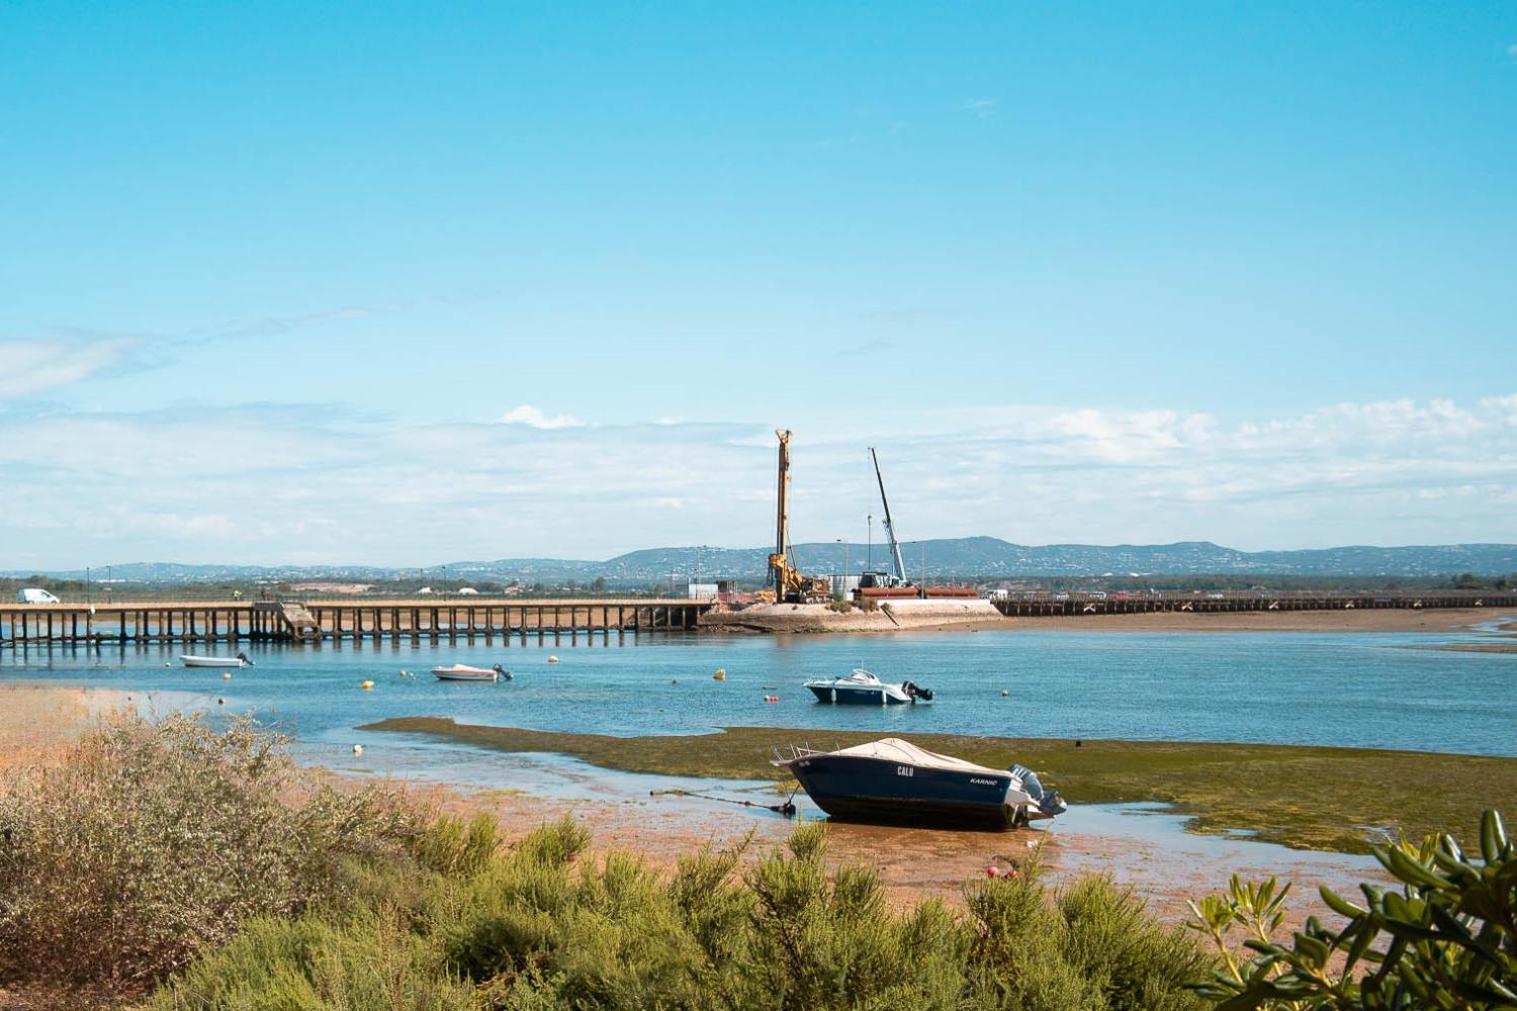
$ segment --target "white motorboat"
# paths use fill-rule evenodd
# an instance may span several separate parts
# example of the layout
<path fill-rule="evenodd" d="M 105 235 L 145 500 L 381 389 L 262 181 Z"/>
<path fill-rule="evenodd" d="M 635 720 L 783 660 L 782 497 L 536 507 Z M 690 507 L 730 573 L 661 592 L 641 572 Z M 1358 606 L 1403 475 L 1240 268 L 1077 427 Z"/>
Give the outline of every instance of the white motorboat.
<path fill-rule="evenodd" d="M 483 681 L 494 682 L 502 679 L 510 681 L 512 676 L 498 664 L 488 669 L 456 663 L 450 666 L 432 668 L 432 672 L 439 680 L 456 681 Z"/>
<path fill-rule="evenodd" d="M 846 676 L 828 679 L 817 679 L 805 682 L 803 686 L 812 691 L 818 701 L 826 703 L 884 705 L 914 703 L 918 700 L 932 701 L 933 691 L 918 686 L 908 681 L 897 684 L 886 684 L 868 670 L 856 669 Z"/>
<path fill-rule="evenodd" d="M 233 657 L 223 657 L 188 655 L 181 655 L 180 659 L 185 667 L 200 668 L 239 668 L 253 665 L 252 661 L 247 658 L 245 654 L 240 652 Z"/>

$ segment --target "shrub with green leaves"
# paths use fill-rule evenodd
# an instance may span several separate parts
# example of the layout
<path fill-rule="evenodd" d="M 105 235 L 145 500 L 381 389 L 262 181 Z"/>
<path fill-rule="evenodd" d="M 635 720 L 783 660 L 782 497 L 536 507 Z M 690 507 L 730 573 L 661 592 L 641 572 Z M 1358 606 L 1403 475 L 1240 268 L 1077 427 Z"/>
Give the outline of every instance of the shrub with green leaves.
<path fill-rule="evenodd" d="M 1416 846 L 1402 837 L 1394 844 L 1376 848 L 1375 856 L 1401 886 L 1391 889 L 1362 883 L 1362 905 L 1321 888 L 1322 900 L 1348 922 L 1333 930 L 1311 916 L 1287 947 L 1277 939 L 1289 886 L 1279 887 L 1274 879 L 1255 884 L 1233 879 L 1228 893 L 1193 903 L 1194 927 L 1210 936 L 1223 962 L 1216 975 L 1196 988 L 1226 1011 L 1254 1009 L 1469 1009 L 1517 1009 L 1517 852 L 1497 812 L 1487 811 L 1481 820 L 1478 857 L 1467 854 L 1451 836 L 1439 832 Z M 1255 956 L 1247 961 L 1230 949 L 1230 934 L 1239 927 L 1246 936 L 1244 944 Z"/>
<path fill-rule="evenodd" d="M 310 784 L 291 762 L 283 740 L 242 720 L 217 733 L 195 718 L 174 715 L 155 724 L 132 718 L 113 719 L 85 737 L 56 767 L 29 769 L 0 788 L 0 987 L 35 984 L 107 985 L 124 992 L 145 987 L 189 962 L 196 953 L 231 939 L 245 921 L 258 915 L 294 915 L 333 896 L 340 889 L 345 862 L 394 858 L 417 829 L 417 815 L 392 794 L 375 789 L 344 792 Z"/>
<path fill-rule="evenodd" d="M 877 872 L 860 866 L 828 867 L 824 824 L 800 825 L 786 845 L 742 866 L 747 844 L 683 855 L 671 876 L 624 852 L 588 858 L 586 831 L 568 819 L 543 826 L 504 851 L 463 842 L 483 831 L 445 817 L 415 842 L 425 888 L 370 889 L 371 899 L 324 916 L 258 921 L 236 940 L 198 962 L 156 994 L 156 1011 L 229 1011 L 253 1008 L 325 1008 L 632 1009 L 823 1011 L 830 1009 L 1004 1009 L 1097 1011 L 1136 1008 L 1183 1011 L 1203 1004 L 1186 986 L 1208 963 L 1188 932 L 1152 921 L 1132 894 L 1099 877 L 1050 895 L 1033 864 L 1019 877 L 976 882 L 966 890 L 966 913 L 931 899 L 899 911 L 890 907 Z"/>

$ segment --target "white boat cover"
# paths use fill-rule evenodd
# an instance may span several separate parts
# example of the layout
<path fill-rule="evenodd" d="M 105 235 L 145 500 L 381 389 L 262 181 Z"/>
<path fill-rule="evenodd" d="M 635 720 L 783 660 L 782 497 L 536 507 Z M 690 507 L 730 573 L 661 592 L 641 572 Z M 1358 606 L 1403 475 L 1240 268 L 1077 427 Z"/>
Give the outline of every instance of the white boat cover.
<path fill-rule="evenodd" d="M 928 751 L 901 739 L 887 738 L 831 752 L 832 755 L 861 757 L 950 771 L 982 774 L 1009 778 L 1010 774 L 1006 770 L 992 769 L 960 759 Z"/>

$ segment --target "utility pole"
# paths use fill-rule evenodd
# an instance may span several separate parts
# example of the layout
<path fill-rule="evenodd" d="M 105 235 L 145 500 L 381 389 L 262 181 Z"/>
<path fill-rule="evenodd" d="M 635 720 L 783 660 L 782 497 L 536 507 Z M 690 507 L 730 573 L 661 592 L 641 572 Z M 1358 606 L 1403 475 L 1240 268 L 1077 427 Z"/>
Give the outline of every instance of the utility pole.
<path fill-rule="evenodd" d="M 867 514 L 866 519 L 868 526 L 867 563 L 866 568 L 867 571 L 872 571 L 872 514 Z"/>
<path fill-rule="evenodd" d="M 87 565 L 86 570 L 86 603 L 88 604 L 92 603 L 91 594 L 91 570 Z"/>

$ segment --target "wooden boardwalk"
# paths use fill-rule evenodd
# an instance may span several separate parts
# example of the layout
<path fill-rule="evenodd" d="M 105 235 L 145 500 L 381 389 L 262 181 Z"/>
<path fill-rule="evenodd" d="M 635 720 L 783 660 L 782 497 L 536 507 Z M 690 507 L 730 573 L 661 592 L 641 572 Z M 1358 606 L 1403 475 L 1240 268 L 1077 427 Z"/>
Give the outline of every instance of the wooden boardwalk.
<path fill-rule="evenodd" d="M 1517 592 L 1441 590 L 1426 592 L 1347 592 L 1327 593 L 1311 592 L 1265 593 L 1261 592 L 1165 593 L 1034 592 L 1018 593 L 992 601 L 1004 615 L 1016 617 L 1044 617 L 1172 612 L 1217 613 L 1394 609 L 1517 608 Z"/>
<path fill-rule="evenodd" d="M 701 614 L 715 605 L 711 601 L 678 599 L 438 599 L 421 599 L 307 603 L 290 601 L 116 602 L 105 604 L 0 605 L 0 642 L 12 643 L 256 641 L 309 642 L 338 639 L 420 639 L 597 634 L 677 631 L 697 628 Z"/>

